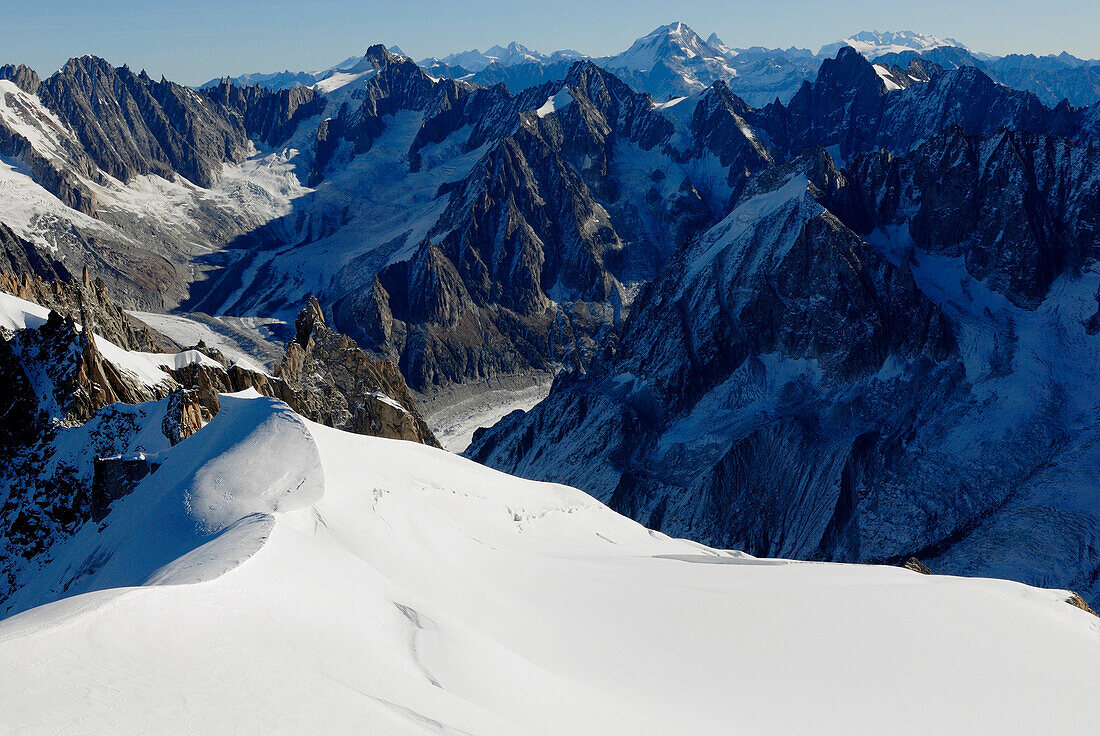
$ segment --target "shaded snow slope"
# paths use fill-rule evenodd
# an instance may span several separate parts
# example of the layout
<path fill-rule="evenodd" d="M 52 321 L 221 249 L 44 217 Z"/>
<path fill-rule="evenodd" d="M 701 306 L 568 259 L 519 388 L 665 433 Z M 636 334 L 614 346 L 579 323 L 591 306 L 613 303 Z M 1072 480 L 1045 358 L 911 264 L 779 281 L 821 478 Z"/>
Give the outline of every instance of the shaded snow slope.
<path fill-rule="evenodd" d="M 1008 582 L 919 575 L 902 569 L 759 560 L 652 533 L 573 488 L 520 480 L 425 446 L 345 434 L 303 421 L 272 399 L 224 397 L 221 412 L 208 427 L 168 452 L 163 467 L 115 506 L 100 526 L 89 525 L 59 551 L 49 572 L 57 585 L 83 570 L 64 594 L 88 591 L 0 622 L 0 730 L 16 733 L 234 732 L 423 734 L 854 733 L 1029 733 L 1073 730 L 1100 717 L 1092 689 L 1100 674 L 1100 622 L 1063 602 L 1067 594 Z M 39 587 L 23 599 L 62 595 Z"/>
<path fill-rule="evenodd" d="M 164 456 L 164 464 L 132 494 L 116 502 L 103 524 L 88 523 L 73 537 L 54 548 L 51 562 L 31 576 L 3 605 L 5 615 L 61 596 L 123 586 L 193 582 L 218 576 L 258 549 L 272 526 L 272 512 L 298 508 L 319 499 L 323 493 L 323 477 L 316 448 L 302 420 L 284 404 L 248 391 L 236 396 L 224 396 L 222 409 L 203 430 L 204 442 L 186 442 Z"/>
<path fill-rule="evenodd" d="M 278 363 L 285 353 L 285 341 L 273 337 L 271 328 L 285 328 L 285 322 L 269 318 L 238 318 L 200 314 L 184 315 L 131 311 L 130 314 L 180 345 L 196 345 L 200 342 L 221 352 L 230 362 L 259 373 L 266 372 L 266 368 Z"/>
<path fill-rule="evenodd" d="M 0 292 L 0 328 L 8 329 L 13 331 L 28 328 L 36 328 L 46 323 L 50 310 L 47 308 L 4 292 Z"/>

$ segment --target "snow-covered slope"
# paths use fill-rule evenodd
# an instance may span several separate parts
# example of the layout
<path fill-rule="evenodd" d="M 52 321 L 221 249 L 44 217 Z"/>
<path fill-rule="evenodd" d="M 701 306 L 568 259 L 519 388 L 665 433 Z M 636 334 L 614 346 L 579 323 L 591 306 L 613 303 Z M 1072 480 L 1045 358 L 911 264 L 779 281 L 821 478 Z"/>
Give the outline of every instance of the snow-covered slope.
<path fill-rule="evenodd" d="M 127 350 L 96 334 L 94 343 L 105 359 L 141 385 L 151 388 L 175 383 L 165 370 L 180 369 L 192 364 L 221 368 L 221 364 L 195 349 L 176 353 L 153 353 Z M 29 328 L 36 328 L 46 323 L 50 310 L 41 306 L 0 291 L 0 328 L 14 331 Z"/>
<path fill-rule="evenodd" d="M 224 396 L 222 410 L 209 426 L 168 452 L 160 469 L 115 505 L 101 525 L 88 525 L 55 554 L 55 563 L 24 588 L 14 607 L 79 593 L 0 622 L 0 730 L 13 733 L 292 733 L 455 734 L 824 733 L 1028 733 L 1073 731 L 1100 718 L 1093 686 L 1100 676 L 1100 621 L 1064 603 L 1067 594 L 1007 582 L 920 575 L 903 569 L 758 560 L 651 533 L 572 488 L 517 480 L 436 449 L 350 435 L 305 422 L 273 399 Z"/>
<path fill-rule="evenodd" d="M 0 136 L 19 136 L 22 142 L 8 154 L 0 145 L 0 221 L 52 261 L 56 261 L 77 275 L 85 265 L 108 280 L 116 298 L 157 308 L 172 306 L 187 293 L 182 283 L 202 272 L 190 260 L 291 211 L 291 201 L 307 192 L 295 172 L 298 150 L 287 147 L 274 152 L 252 148 L 250 158 L 223 166 L 217 183 L 204 189 L 179 176 L 173 181 L 145 173 L 124 182 L 94 167 L 73 131 L 38 98 L 0 79 Z"/>

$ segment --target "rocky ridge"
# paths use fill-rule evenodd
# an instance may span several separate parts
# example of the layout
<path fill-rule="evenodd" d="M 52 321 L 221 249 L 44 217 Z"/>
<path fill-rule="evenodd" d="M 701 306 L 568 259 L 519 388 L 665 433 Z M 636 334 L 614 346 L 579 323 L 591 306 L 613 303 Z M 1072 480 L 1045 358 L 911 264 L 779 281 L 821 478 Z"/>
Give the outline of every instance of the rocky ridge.
<path fill-rule="evenodd" d="M 248 150 L 247 132 L 240 120 L 229 116 L 204 95 L 166 80 L 154 81 L 143 71 L 135 75 L 128 67 L 116 68 L 95 56 L 70 59 L 56 74 L 41 82 L 37 93 L 44 103 L 70 126 L 98 167 L 115 178 L 125 181 L 142 174 L 154 174 L 171 179 L 178 173 L 200 186 L 209 186 L 217 181 L 223 163 L 242 161 Z"/>
<path fill-rule="evenodd" d="M 23 277 L 0 276 L 0 291 L 12 291 L 50 309 L 48 316 L 14 331 L 0 331 L 0 412 L 7 418 L 0 433 L 0 472 L 4 500 L 0 508 L 0 560 L 0 600 L 21 569 L 41 563 L 53 542 L 76 532 L 86 521 L 104 518 L 112 501 L 128 493 L 144 476 L 156 471 L 158 451 L 197 433 L 220 409 L 219 394 L 251 389 L 281 399 L 312 420 L 352 432 L 437 445 L 396 367 L 369 359 L 351 340 L 328 329 L 314 299 L 302 311 L 296 335 L 274 377 L 228 363 L 219 353 L 201 344 L 179 354 L 153 354 L 163 367 L 163 377 L 155 380 L 135 372 L 129 361 L 149 350 L 172 346 L 172 342 L 131 318 L 105 296 L 103 283 L 86 279 L 82 282 L 54 283 Z"/>
<path fill-rule="evenodd" d="M 296 321 L 296 336 L 288 345 L 285 358 L 275 371 L 276 377 L 285 383 L 291 406 L 299 413 L 316 422 L 354 433 L 408 440 L 438 447 L 438 442 L 417 410 L 414 400 L 396 366 L 370 357 L 351 339 L 328 328 L 318 301 L 311 297 Z"/>

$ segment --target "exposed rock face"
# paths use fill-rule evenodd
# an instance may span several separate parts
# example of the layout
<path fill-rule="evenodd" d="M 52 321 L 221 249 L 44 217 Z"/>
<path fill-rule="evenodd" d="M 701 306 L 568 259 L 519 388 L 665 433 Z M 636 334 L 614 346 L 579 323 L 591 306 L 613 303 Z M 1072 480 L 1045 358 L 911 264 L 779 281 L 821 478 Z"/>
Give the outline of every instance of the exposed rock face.
<path fill-rule="evenodd" d="M 850 190 L 858 200 L 849 218 L 864 233 L 877 226 L 907 226 L 917 248 L 940 256 L 965 258 L 967 272 L 1022 308 L 1033 309 L 1043 301 L 1055 279 L 1067 270 L 1080 269 L 1100 254 L 1100 192 L 1095 185 L 1100 178 L 1100 157 L 1093 148 L 1075 145 L 1065 138 L 1004 130 L 988 138 L 965 135 L 960 127 L 953 127 L 901 159 L 884 153 L 856 156 L 847 168 L 857 185 Z"/>
<path fill-rule="evenodd" d="M 1070 597 L 1066 602 L 1073 606 L 1092 614 L 1092 615 L 1096 616 L 1098 615 L 1078 594 L 1074 593 Z"/>
<path fill-rule="evenodd" d="M 897 63 L 891 65 L 883 64 L 880 60 L 876 60 L 875 65 L 878 71 L 884 68 L 888 71 L 883 78 L 888 84 L 892 83 L 897 89 L 904 89 L 914 85 L 929 82 L 935 76 L 943 72 L 943 68 L 933 62 L 917 57 L 908 60 L 907 66 L 902 66 Z"/>
<path fill-rule="evenodd" d="M 36 440 L 41 432 L 41 418 L 38 398 L 28 376 L 21 366 L 19 353 L 10 339 L 0 339 L 0 407 L 5 421 L 0 424 L 0 450 L 31 444 Z"/>
<path fill-rule="evenodd" d="M 90 506 L 91 520 L 98 522 L 105 518 L 113 502 L 127 495 L 147 476 L 153 472 L 159 465 L 142 453 L 137 453 L 132 456 L 126 457 L 119 455 L 106 458 L 95 458 L 94 463 Z"/>
<path fill-rule="evenodd" d="M 307 119 L 316 126 L 307 174 L 316 191 L 295 199 L 292 212 L 234 243 L 233 253 L 209 256 L 213 279 L 195 284 L 188 305 L 204 311 L 292 316 L 299 293 L 316 293 L 338 329 L 381 357 L 399 364 L 413 388 L 421 391 L 512 372 L 544 371 L 561 364 L 586 368 L 595 351 L 620 328 L 641 285 L 656 277 L 677 251 L 727 214 L 752 177 L 817 145 L 831 149 L 842 165 L 881 148 L 905 156 L 929 137 L 957 124 L 966 136 L 991 136 L 999 127 L 1087 140 L 1086 114 L 1078 110 L 1045 108 L 1033 96 L 1001 87 L 973 68 L 947 70 L 920 58 L 877 69 L 851 49 L 843 49 L 789 102 L 754 111 L 720 79 L 687 99 L 658 104 L 591 62 L 574 63 L 562 79 L 513 94 L 502 85 L 482 89 L 460 80 L 431 78 L 408 59 L 375 45 L 347 74 L 360 76 L 350 89 L 328 93 L 340 106 L 334 118 L 319 121 L 312 115 L 325 101 L 303 88 L 274 93 L 222 83 L 204 91 L 204 98 L 254 136 L 273 143 Z M 301 265 L 336 248 L 345 255 L 318 279 L 310 278 Z M 671 29 L 689 46 L 698 42 L 686 29 Z"/>
<path fill-rule="evenodd" d="M 20 330 L 8 340 L 11 359 L 4 367 L 2 380 L 10 385 L 34 386 L 31 393 L 49 407 L 34 423 L 36 430 L 42 433 L 52 418 L 68 426 L 82 423 L 103 407 L 119 401 L 133 404 L 158 398 L 156 391 L 124 373 L 102 356 L 92 332 L 79 330 L 73 318 L 51 310 L 48 321 L 38 329 Z M 14 394 L 15 390 L 6 390 L 5 394 Z"/>
<path fill-rule="evenodd" d="M 690 125 L 691 143 L 686 155 L 680 158 L 700 158 L 708 152 L 716 156 L 723 167 L 729 168 L 729 183 L 736 197 L 749 175 L 754 174 L 776 162 L 776 153 L 772 148 L 753 136 L 746 135 L 745 131 L 761 127 L 764 121 L 748 104 L 732 93 L 724 82 L 719 81 L 714 83 L 695 108 Z"/>
<path fill-rule="evenodd" d="M 301 121 L 321 113 L 325 107 L 324 98 L 309 87 L 296 87 L 273 92 L 262 86 L 237 87 L 226 78 L 218 85 L 204 89 L 205 94 L 225 108 L 240 114 L 243 126 L 249 137 L 260 140 L 270 145 L 276 145 L 284 141 L 294 133 Z"/>
<path fill-rule="evenodd" d="M 928 575 L 932 574 L 931 569 L 921 561 L 914 557 L 910 557 L 903 565 L 905 568 L 918 573 Z"/>
<path fill-rule="evenodd" d="M 325 425 L 362 434 L 402 439 L 440 446 L 420 415 L 400 373 L 393 364 L 372 359 L 351 339 L 327 328 L 318 300 L 312 297 L 296 321 L 296 336 L 288 346 L 286 355 L 276 374 L 285 384 L 292 397 L 291 406 L 304 416 Z"/>
<path fill-rule="evenodd" d="M 1072 137 L 1082 124 L 1081 114 L 1066 107 L 1048 108 L 1033 94 L 1001 86 L 973 66 L 944 71 L 922 66 L 920 73 L 928 82 L 896 84 L 906 88 L 891 92 L 870 63 L 854 50 L 845 46 L 833 60 L 823 61 L 816 81 L 804 83 L 787 107 L 774 103 L 763 110 L 764 128 L 776 144 L 794 156 L 811 146 L 836 146 L 843 157 L 881 147 L 898 154 L 909 152 L 922 141 L 956 125 L 969 135 L 991 136 L 1003 128 Z"/>
<path fill-rule="evenodd" d="M 223 163 L 243 160 L 248 150 L 248 139 L 243 123 L 203 94 L 163 79 L 158 83 L 144 73 L 135 74 L 126 67 L 115 68 L 101 58 L 86 56 L 69 60 L 64 67 L 41 84 L 37 93 L 45 104 L 73 128 L 87 152 L 100 168 L 118 179 L 128 180 L 138 175 L 154 174 L 170 179 L 177 172 L 200 186 L 210 186 L 217 180 Z"/>
<path fill-rule="evenodd" d="M 14 83 L 21 89 L 29 94 L 35 95 L 41 83 L 41 79 L 37 72 L 30 68 L 22 64 L 17 65 L 5 64 L 0 67 L 0 79 L 8 80 Z"/>
<path fill-rule="evenodd" d="M 173 446 L 196 433 L 212 418 L 212 414 L 200 401 L 199 391 L 194 389 L 179 389 L 169 394 L 165 411 L 161 426 L 162 432 Z"/>
<path fill-rule="evenodd" d="M 532 367 L 543 368 L 563 357 L 572 346 L 555 338 L 558 319 L 546 293 L 556 287 L 568 301 L 605 302 L 621 288 L 605 266 L 605 257 L 623 247 L 604 210 L 593 200 L 586 184 L 536 136 L 521 134 L 507 141 L 484 163 L 483 179 L 475 179 L 455 198 L 451 217 L 461 222 L 441 244 L 424 243 L 412 260 L 383 270 L 376 278 L 365 328 L 391 358 L 397 359 L 413 385 L 420 387 L 460 381 L 471 374 L 480 377 Z"/>
<path fill-rule="evenodd" d="M 78 281 L 45 278 L 22 271 L 21 275 L 0 271 L 0 290 L 18 297 L 52 309 L 63 315 L 86 316 L 95 332 L 126 350 L 150 352 L 176 352 L 183 348 L 123 311 L 108 294 L 105 283 L 99 278 L 92 279 L 86 267 Z"/>
<path fill-rule="evenodd" d="M 4 279 L 4 284 L 0 289 L 16 294 L 13 285 L 15 281 L 22 280 L 12 278 L 7 274 L 20 274 L 26 279 L 37 277 L 57 281 L 64 281 L 70 279 L 71 275 L 66 267 L 43 253 L 41 249 L 25 239 L 20 237 L 4 224 L 0 222 L 0 279 Z"/>
<path fill-rule="evenodd" d="M 838 145 L 844 154 L 867 148 L 869 143 L 866 139 L 878 126 L 883 110 L 886 88 L 870 63 L 851 47 L 842 47 L 835 59 L 822 61 L 817 78 L 813 83 L 805 82 L 785 109 L 779 111 L 781 134 L 775 137 L 785 142 L 788 151 L 796 153 L 813 146 Z"/>

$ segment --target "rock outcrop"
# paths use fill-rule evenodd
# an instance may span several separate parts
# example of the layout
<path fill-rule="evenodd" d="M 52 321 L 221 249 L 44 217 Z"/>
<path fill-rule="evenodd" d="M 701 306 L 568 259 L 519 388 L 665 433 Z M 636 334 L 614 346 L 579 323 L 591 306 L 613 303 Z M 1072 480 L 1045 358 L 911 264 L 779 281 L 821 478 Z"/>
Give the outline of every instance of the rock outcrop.
<path fill-rule="evenodd" d="M 83 313 L 92 325 L 93 331 L 126 350 L 149 352 L 178 352 L 183 347 L 126 313 L 108 294 L 106 284 L 99 278 L 92 279 L 86 266 L 81 273 L 79 281 L 62 278 L 43 277 L 26 271 L 0 272 L 0 290 L 26 300 L 78 319 Z"/>
<path fill-rule="evenodd" d="M 288 344 L 286 356 L 274 374 L 285 384 L 291 406 L 302 415 L 316 422 L 355 433 L 409 440 L 438 447 L 438 442 L 419 413 L 403 377 L 394 364 L 370 358 L 351 338 L 328 329 L 318 301 L 312 297 L 297 319 L 295 338 Z"/>
<path fill-rule="evenodd" d="M 931 575 L 932 573 L 931 569 L 921 561 L 914 557 L 910 557 L 903 565 L 905 568 L 918 573 L 927 575 Z"/>
<path fill-rule="evenodd" d="M 10 64 L 0 65 L 0 79 L 12 81 L 17 86 L 24 91 L 31 95 L 36 94 L 42 80 L 36 71 L 22 64 L 16 65 Z"/>
<path fill-rule="evenodd" d="M 204 405 L 200 398 L 200 392 L 196 389 L 181 389 L 176 390 L 169 394 L 163 420 L 160 429 L 173 447 L 197 432 L 212 418 L 213 413 Z"/>
<path fill-rule="evenodd" d="M 1066 602 L 1071 605 L 1095 616 L 1099 615 L 1077 594 L 1073 593 L 1067 600 Z"/>

